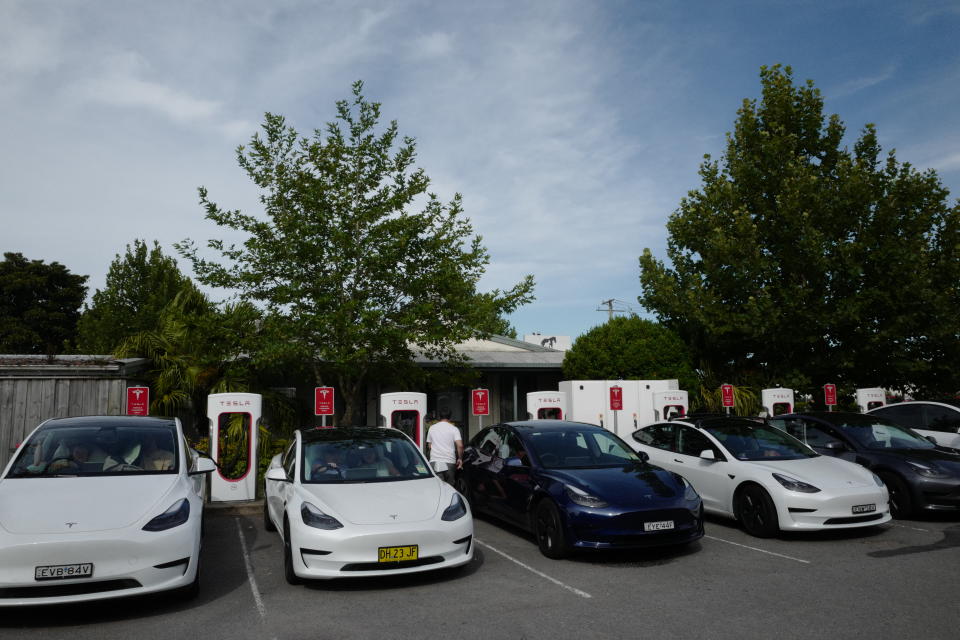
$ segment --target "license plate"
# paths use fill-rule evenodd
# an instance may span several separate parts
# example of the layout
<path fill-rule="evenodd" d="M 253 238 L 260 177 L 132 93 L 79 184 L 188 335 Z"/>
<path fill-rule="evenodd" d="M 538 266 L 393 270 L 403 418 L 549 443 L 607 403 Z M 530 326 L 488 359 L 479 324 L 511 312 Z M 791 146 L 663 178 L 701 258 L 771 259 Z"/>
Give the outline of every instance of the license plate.
<path fill-rule="evenodd" d="M 41 566 L 35 567 L 35 580 L 39 581 L 46 580 L 54 580 L 80 578 L 88 578 L 93 576 L 94 565 L 90 563 Z"/>
<path fill-rule="evenodd" d="M 867 513 L 876 511 L 876 504 L 865 504 L 863 505 L 856 505 L 852 507 L 852 513 L 856 514 L 861 513 Z"/>
<path fill-rule="evenodd" d="M 668 520 L 669 521 L 645 522 L 644 525 L 644 531 L 670 530 L 674 528 L 674 521 Z"/>
<path fill-rule="evenodd" d="M 418 559 L 418 545 L 408 545 L 406 546 L 380 547 L 378 551 L 378 562 L 393 562 L 414 560 Z"/>

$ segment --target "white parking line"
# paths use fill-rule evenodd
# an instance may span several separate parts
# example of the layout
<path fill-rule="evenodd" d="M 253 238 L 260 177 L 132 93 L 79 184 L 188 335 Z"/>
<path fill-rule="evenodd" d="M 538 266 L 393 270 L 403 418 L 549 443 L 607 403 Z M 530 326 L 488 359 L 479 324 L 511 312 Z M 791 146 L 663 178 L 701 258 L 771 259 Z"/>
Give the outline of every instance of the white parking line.
<path fill-rule="evenodd" d="M 766 554 L 794 561 L 806 564 L 810 564 L 810 561 L 797 558 L 773 552 L 742 544 L 719 538 L 713 536 L 705 535 L 704 537 L 709 539 L 718 541 Z"/>
<path fill-rule="evenodd" d="M 911 527 L 894 523 L 890 523 L 891 525 L 896 527 L 903 528 L 915 531 L 926 532 L 930 532 L 930 530 L 915 527 Z"/>
<path fill-rule="evenodd" d="M 260 595 L 254 575 L 252 565 L 246 543 L 243 533 L 241 523 L 239 518 L 235 518 L 239 536 L 248 579 L 258 612 L 262 620 L 265 618 L 266 612 L 265 606 Z"/>
<path fill-rule="evenodd" d="M 475 538 L 476 543 L 485 547 L 509 560 L 523 568 L 583 598 L 588 599 L 593 597 L 588 593 L 566 584 L 520 561 L 506 553 L 497 549 L 490 545 Z"/>

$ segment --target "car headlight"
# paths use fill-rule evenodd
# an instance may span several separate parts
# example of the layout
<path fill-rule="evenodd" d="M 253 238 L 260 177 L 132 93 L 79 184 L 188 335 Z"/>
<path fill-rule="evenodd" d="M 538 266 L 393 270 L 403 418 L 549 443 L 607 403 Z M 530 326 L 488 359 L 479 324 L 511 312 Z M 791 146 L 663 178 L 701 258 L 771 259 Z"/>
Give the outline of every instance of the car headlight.
<path fill-rule="evenodd" d="M 814 486 L 791 477 L 776 473 L 771 475 L 783 486 L 788 490 L 805 493 L 815 493 L 820 491 L 820 489 Z"/>
<path fill-rule="evenodd" d="M 301 507 L 301 516 L 304 523 L 308 526 L 325 530 L 336 530 L 344 526 L 335 518 L 326 514 L 318 508 L 310 503 L 304 502 Z"/>
<path fill-rule="evenodd" d="M 875 483 L 880 487 L 885 487 L 885 483 L 883 481 L 877 474 L 873 473 L 871 473 L 872 476 Z"/>
<path fill-rule="evenodd" d="M 933 465 L 928 465 L 906 460 L 908 466 L 915 472 L 922 476 L 930 478 L 946 478 L 950 477 L 950 474 Z"/>
<path fill-rule="evenodd" d="M 464 504 L 463 500 L 459 494 L 454 494 L 450 504 L 443 513 L 441 517 L 442 521 L 454 521 L 459 519 L 466 515 L 467 511 L 466 505 Z"/>
<path fill-rule="evenodd" d="M 565 492 L 568 498 L 575 503 L 581 506 L 596 508 L 601 508 L 609 506 L 607 502 L 576 487 L 569 485 L 564 485 Z"/>
<path fill-rule="evenodd" d="M 183 524 L 188 520 L 190 512 L 190 505 L 188 499 L 184 498 L 175 503 L 163 513 L 155 517 L 141 528 L 146 531 L 162 531 L 170 529 Z"/>

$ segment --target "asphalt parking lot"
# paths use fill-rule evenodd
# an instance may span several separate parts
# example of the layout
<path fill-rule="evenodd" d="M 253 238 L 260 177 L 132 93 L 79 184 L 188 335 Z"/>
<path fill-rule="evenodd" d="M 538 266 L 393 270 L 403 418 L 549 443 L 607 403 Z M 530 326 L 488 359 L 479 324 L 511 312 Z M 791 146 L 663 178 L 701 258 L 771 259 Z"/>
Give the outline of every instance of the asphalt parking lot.
<path fill-rule="evenodd" d="M 206 637 L 215 639 L 438 638 L 637 638 L 883 638 L 952 639 L 960 638 L 960 514 L 896 522 L 861 531 L 835 531 L 822 534 L 785 534 L 773 539 L 754 539 L 726 520 L 710 519 L 704 540 L 682 549 L 582 555 L 558 562 L 541 556 L 531 537 L 520 531 L 481 517 L 474 522 L 477 545 L 474 563 L 461 570 L 373 579 L 355 579 L 290 586 L 283 580 L 280 537 L 265 531 L 257 509 L 208 509 L 203 557 L 202 590 L 198 599 L 184 604 L 159 596 L 72 606 L 0 610 L 0 637 L 93 639 Z"/>

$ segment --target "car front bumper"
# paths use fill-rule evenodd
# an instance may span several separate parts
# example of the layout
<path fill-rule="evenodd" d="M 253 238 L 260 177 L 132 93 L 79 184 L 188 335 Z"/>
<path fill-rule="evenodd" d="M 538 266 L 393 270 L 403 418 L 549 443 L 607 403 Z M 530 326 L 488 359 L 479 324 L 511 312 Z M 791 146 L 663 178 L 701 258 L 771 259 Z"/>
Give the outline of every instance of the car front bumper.
<path fill-rule="evenodd" d="M 586 508 L 574 505 L 566 507 L 567 533 L 571 547 L 586 549 L 630 549 L 689 543 L 704 536 L 703 512 L 702 508 L 692 511 L 685 508 L 646 510 L 626 510 L 622 511 Z M 670 521 L 674 526 L 670 529 L 645 530 L 645 524 Z"/>
<path fill-rule="evenodd" d="M 853 528 L 871 526 L 891 521 L 887 489 L 879 487 L 853 487 L 849 489 L 825 491 L 811 494 L 795 492 L 784 492 L 784 497 L 777 501 L 779 522 L 781 530 L 819 530 Z M 855 512 L 853 508 L 873 504 L 876 510 L 869 512 Z"/>

